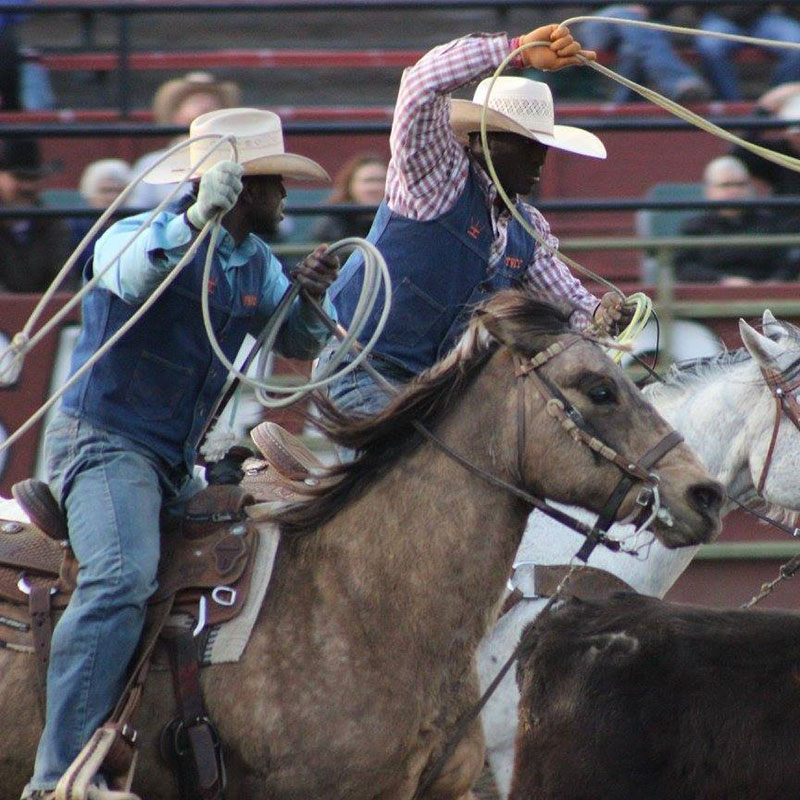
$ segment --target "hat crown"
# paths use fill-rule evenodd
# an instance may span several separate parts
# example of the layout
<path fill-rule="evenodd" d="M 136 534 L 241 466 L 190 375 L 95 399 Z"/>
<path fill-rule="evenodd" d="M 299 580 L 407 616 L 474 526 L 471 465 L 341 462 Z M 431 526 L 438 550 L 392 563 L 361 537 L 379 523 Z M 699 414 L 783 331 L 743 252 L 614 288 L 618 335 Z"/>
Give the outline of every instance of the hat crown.
<path fill-rule="evenodd" d="M 265 110 L 244 108 L 213 110 L 196 118 L 190 125 L 190 138 L 201 137 L 216 137 L 233 136 L 237 159 L 242 164 L 250 160 L 272 155 L 280 155 L 285 154 L 281 120 L 279 116 L 273 112 Z M 190 144 L 190 161 L 194 164 L 218 144 L 214 138 L 202 138 Z M 231 159 L 232 155 L 230 147 L 222 145 L 202 164 L 205 170 L 218 161 Z"/>
<path fill-rule="evenodd" d="M 552 94 L 547 84 L 521 77 L 501 76 L 495 80 L 493 87 L 491 78 L 484 79 L 476 88 L 473 98 L 474 103 L 484 105 L 491 85 L 488 107 L 508 117 L 529 130 L 536 132 L 552 135 L 554 130 L 554 108 Z"/>

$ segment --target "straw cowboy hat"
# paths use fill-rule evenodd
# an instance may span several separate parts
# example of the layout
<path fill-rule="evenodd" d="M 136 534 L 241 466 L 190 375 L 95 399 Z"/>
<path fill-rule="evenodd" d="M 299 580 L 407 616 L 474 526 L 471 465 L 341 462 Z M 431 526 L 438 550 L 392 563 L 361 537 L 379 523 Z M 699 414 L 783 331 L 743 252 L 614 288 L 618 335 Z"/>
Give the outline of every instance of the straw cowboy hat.
<path fill-rule="evenodd" d="M 236 159 L 244 168 L 244 175 L 275 175 L 302 180 L 318 180 L 330 182 L 330 177 L 323 167 L 307 157 L 285 152 L 281 121 L 277 114 L 269 111 L 249 108 L 233 108 L 209 112 L 198 117 L 190 125 L 189 140 L 202 136 L 209 137 L 193 141 L 156 167 L 144 178 L 146 182 L 152 184 L 177 183 L 190 176 L 194 178 L 200 177 L 219 161 Z M 228 144 L 223 144 L 193 172 L 191 168 L 224 136 L 234 136 L 236 155 Z"/>
<path fill-rule="evenodd" d="M 153 101 L 153 113 L 155 121 L 162 124 L 171 124 L 173 115 L 186 98 L 199 93 L 215 95 L 221 108 L 229 108 L 239 105 L 241 93 L 239 88 L 235 83 L 227 81 L 217 81 L 210 73 L 197 71 L 186 74 L 184 77 L 170 80 L 160 86 L 155 93 Z"/>
<path fill-rule="evenodd" d="M 511 132 L 540 142 L 546 145 L 570 152 L 597 158 L 606 158 L 606 150 L 599 138 L 588 131 L 575 127 L 554 124 L 554 111 L 552 94 L 547 84 L 521 77 L 501 76 L 494 83 L 489 100 L 487 112 L 487 130 Z M 480 131 L 482 111 L 491 82 L 490 78 L 480 82 L 475 91 L 472 101 L 453 99 L 451 103 L 451 124 L 459 141 L 467 142 L 468 133 Z"/>

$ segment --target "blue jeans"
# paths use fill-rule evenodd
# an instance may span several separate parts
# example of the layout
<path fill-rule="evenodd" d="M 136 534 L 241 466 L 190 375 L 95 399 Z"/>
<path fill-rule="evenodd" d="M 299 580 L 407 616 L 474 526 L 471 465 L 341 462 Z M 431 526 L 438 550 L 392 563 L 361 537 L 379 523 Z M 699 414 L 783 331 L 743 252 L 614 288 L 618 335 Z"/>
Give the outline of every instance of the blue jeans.
<path fill-rule="evenodd" d="M 738 79 L 731 56 L 744 45 L 737 42 L 708 37 L 696 37 L 695 43 L 703 61 L 704 67 L 714 84 L 719 97 L 724 100 L 740 100 L 741 96 Z M 745 28 L 711 10 L 703 16 L 700 26 L 703 30 L 724 33 L 744 35 L 790 42 L 800 42 L 800 22 L 791 17 L 775 12 L 766 12 L 760 15 L 754 23 Z M 771 78 L 771 85 L 777 85 L 786 82 L 800 80 L 800 50 L 770 48 L 777 58 L 777 63 Z"/>
<path fill-rule="evenodd" d="M 673 47 L 670 35 L 662 31 L 635 26 L 620 25 L 606 22 L 586 21 L 580 24 L 580 40 L 584 48 L 595 50 L 612 50 L 617 52 L 616 71 L 628 79 L 645 84 L 668 97 L 674 98 L 683 84 L 690 82 L 697 83 L 701 80 L 697 73 L 683 61 Z M 597 10 L 596 16 L 613 17 L 630 20 L 648 21 L 642 13 L 628 5 L 613 5 Z M 613 97 L 614 102 L 624 102 L 632 98 L 633 92 L 620 84 L 615 84 L 617 88 Z"/>
<path fill-rule="evenodd" d="M 371 415 L 379 413 L 388 405 L 393 395 L 386 389 L 378 385 L 368 372 L 360 367 L 327 385 L 328 398 L 341 410 L 350 414 Z M 382 359 L 370 358 L 368 363 L 395 386 L 401 386 L 413 377 L 410 373 Z M 320 355 L 313 376 L 317 377 L 330 360 L 338 346 L 337 342 L 326 347 Z M 346 360 L 339 368 L 350 362 Z"/>
<path fill-rule="evenodd" d="M 46 723 L 38 748 L 30 789 L 52 789 L 94 732 L 108 718 L 124 686 L 127 670 L 142 632 L 147 600 L 155 590 L 159 553 L 159 516 L 165 500 L 168 508 L 180 503 L 191 483 L 169 474 L 157 455 L 129 440 L 58 411 L 46 434 L 45 451 L 51 488 L 67 512 L 70 542 L 80 565 L 76 590 L 53 633 L 47 683 Z"/>

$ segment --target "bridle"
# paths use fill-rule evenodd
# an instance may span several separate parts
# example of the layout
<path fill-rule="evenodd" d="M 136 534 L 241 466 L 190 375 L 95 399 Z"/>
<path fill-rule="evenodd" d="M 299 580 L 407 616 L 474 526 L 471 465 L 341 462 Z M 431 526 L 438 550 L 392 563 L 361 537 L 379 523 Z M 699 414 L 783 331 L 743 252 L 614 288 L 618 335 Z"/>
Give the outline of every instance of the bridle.
<path fill-rule="evenodd" d="M 605 535 L 616 518 L 620 506 L 635 482 L 645 484 L 635 502 L 642 507 L 636 524 L 639 530 L 646 528 L 657 515 L 667 516 L 668 512 L 661 508 L 657 477 L 651 470 L 663 457 L 683 441 L 683 435 L 673 429 L 638 460 L 624 457 L 602 440 L 577 408 L 572 405 L 557 386 L 538 371 L 547 362 L 585 337 L 576 335 L 568 339 L 558 341 L 527 361 L 516 356 L 516 371 L 518 392 L 517 425 L 518 474 L 522 476 L 522 458 L 526 436 L 525 380 L 529 378 L 536 384 L 535 391 L 545 402 L 546 412 L 557 420 L 572 438 L 615 465 L 621 470 L 622 476 L 601 510 L 595 523 L 576 557 L 585 562 L 594 548 L 601 542 L 607 545 L 609 541 Z M 574 524 L 567 523 L 574 530 Z"/>
<path fill-rule="evenodd" d="M 800 370 L 800 359 L 796 359 L 786 370 L 781 371 L 762 367 L 761 372 L 769 389 L 775 400 L 775 417 L 768 452 L 757 485 L 757 493 L 763 496 L 762 491 L 768 475 L 777 441 L 781 421 L 784 414 L 800 431 L 800 404 L 795 395 L 800 387 L 800 378 L 796 377 L 796 373 Z"/>
<path fill-rule="evenodd" d="M 517 479 L 522 482 L 522 468 L 526 438 L 526 380 L 530 379 L 536 383 L 536 391 L 544 401 L 547 413 L 556 418 L 573 439 L 615 464 L 623 473 L 600 513 L 594 525 L 589 525 L 550 505 L 543 499 L 478 467 L 454 450 L 419 422 L 414 423 L 415 429 L 464 468 L 496 486 L 505 490 L 587 538 L 576 557 L 585 562 L 595 547 L 600 543 L 614 551 L 620 550 L 620 543 L 608 537 L 607 533 L 625 497 L 636 482 L 641 482 L 643 487 L 636 501 L 641 508 L 636 521 L 639 530 L 646 528 L 658 514 L 670 519 L 667 510 L 661 508 L 657 477 L 650 469 L 684 439 L 677 430 L 672 430 L 638 460 L 623 457 L 599 437 L 582 415 L 567 399 L 556 385 L 538 372 L 539 368 L 585 337 L 576 335 L 557 341 L 527 360 L 514 353 L 517 384 Z"/>

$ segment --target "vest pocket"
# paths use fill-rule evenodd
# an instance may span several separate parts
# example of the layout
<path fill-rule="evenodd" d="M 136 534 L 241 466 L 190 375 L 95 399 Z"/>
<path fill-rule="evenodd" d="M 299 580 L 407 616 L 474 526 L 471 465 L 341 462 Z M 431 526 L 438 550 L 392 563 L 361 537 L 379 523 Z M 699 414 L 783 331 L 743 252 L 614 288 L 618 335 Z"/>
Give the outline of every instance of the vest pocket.
<path fill-rule="evenodd" d="M 385 342 L 403 344 L 412 346 L 420 342 L 425 336 L 442 318 L 448 309 L 412 282 L 409 278 L 405 276 L 393 294 L 392 310 L 384 336 Z"/>
<path fill-rule="evenodd" d="M 142 418 L 155 421 L 169 419 L 175 416 L 180 402 L 190 389 L 193 375 L 192 369 L 169 361 L 148 351 L 142 351 L 133 371 L 125 397 L 126 401 L 130 403 L 133 410 Z"/>

